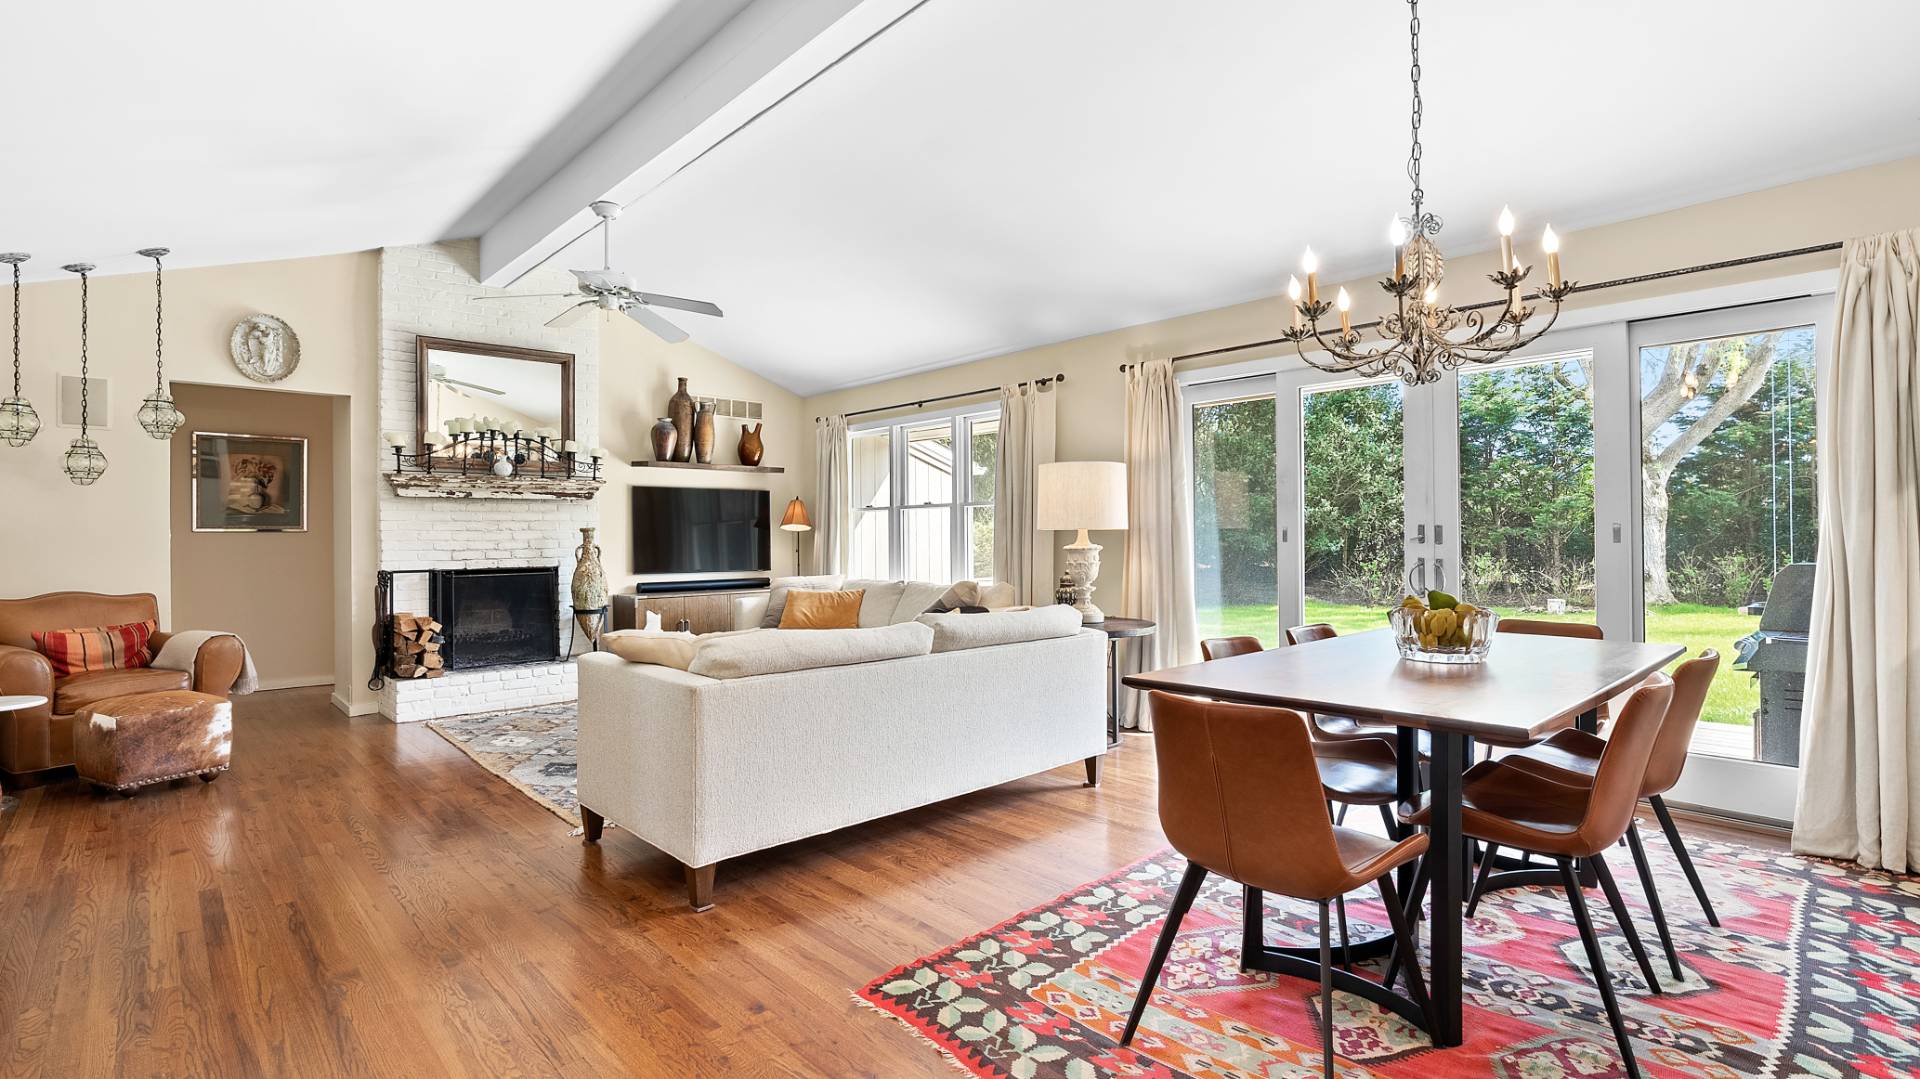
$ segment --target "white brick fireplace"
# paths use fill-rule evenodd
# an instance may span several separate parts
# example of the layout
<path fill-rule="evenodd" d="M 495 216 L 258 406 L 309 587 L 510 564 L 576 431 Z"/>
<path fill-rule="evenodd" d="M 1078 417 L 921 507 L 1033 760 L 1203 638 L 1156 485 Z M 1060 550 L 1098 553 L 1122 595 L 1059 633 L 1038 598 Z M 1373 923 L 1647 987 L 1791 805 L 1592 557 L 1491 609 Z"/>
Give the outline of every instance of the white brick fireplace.
<path fill-rule="evenodd" d="M 544 327 L 564 301 L 469 302 L 474 297 L 502 295 L 476 283 L 477 244 L 470 241 L 382 250 L 380 281 L 380 429 L 405 432 L 410 450 L 415 428 L 416 336 L 429 336 L 574 353 L 575 438 L 584 446 L 598 444 L 598 320 L 567 331 Z M 598 524 L 595 502 L 574 500 L 501 500 L 398 497 L 380 475 L 367 479 L 377 485 L 378 568 L 383 571 L 494 567 L 558 566 L 561 650 L 569 644 L 570 581 L 580 528 Z M 577 695 L 574 665 L 564 661 L 449 672 L 439 679 L 388 680 L 380 696 L 380 712 L 398 723 L 571 700 Z M 428 575 L 401 571 L 394 576 L 394 611 L 428 612 Z M 532 293 L 570 292 L 575 282 L 563 269 L 545 269 L 526 276 L 512 291 Z M 391 452 L 382 447 L 383 472 L 392 468 Z"/>

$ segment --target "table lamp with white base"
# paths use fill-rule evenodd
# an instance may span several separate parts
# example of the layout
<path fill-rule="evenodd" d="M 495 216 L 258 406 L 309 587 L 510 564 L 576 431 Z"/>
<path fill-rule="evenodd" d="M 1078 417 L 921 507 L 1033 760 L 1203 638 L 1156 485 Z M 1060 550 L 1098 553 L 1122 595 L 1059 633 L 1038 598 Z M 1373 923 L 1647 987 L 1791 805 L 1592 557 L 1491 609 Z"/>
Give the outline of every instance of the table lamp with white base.
<path fill-rule="evenodd" d="M 1037 470 L 1036 527 L 1041 530 L 1078 530 L 1077 540 L 1065 547 L 1065 570 L 1084 624 L 1105 622 L 1106 616 L 1090 599 L 1098 573 L 1101 546 L 1090 541 L 1089 530 L 1123 530 L 1127 528 L 1127 484 L 1125 464 L 1118 462 L 1100 461 L 1040 463 Z"/>

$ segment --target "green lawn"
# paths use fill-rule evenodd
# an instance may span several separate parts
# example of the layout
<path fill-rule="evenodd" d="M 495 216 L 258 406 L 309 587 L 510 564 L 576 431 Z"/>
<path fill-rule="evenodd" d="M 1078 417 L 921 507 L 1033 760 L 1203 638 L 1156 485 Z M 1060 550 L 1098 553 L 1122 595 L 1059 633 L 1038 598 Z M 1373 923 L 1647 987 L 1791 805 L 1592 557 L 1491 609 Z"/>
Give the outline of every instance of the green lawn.
<path fill-rule="evenodd" d="M 1750 674 L 1733 670 L 1734 642 L 1756 629 L 1759 617 L 1742 615 L 1733 609 L 1694 604 L 1676 604 L 1649 608 L 1646 619 L 1648 640 L 1685 645 L 1690 656 L 1707 647 L 1718 649 L 1723 660 L 1702 712 L 1702 721 L 1747 727 L 1758 704 L 1758 687 Z M 1282 642 L 1275 605 L 1249 605 L 1199 611 L 1200 638 L 1246 634 L 1255 636 L 1271 646 Z M 1327 622 L 1343 635 L 1386 626 L 1386 608 L 1327 603 L 1309 598 L 1306 605 L 1307 622 Z M 1593 621 L 1592 611 L 1556 615 L 1528 612 L 1524 617 L 1558 621 Z"/>

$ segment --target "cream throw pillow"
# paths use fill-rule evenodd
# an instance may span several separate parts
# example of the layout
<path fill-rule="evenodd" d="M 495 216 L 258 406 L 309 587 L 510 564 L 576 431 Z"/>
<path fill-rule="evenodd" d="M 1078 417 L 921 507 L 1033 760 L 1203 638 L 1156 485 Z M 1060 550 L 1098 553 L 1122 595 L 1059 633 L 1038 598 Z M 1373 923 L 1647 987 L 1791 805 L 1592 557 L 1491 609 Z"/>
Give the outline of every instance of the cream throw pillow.
<path fill-rule="evenodd" d="M 934 632 L 926 625 L 910 622 L 868 629 L 825 630 L 813 632 L 763 631 L 722 636 L 710 635 L 702 640 L 688 669 L 691 673 L 724 680 L 826 667 L 866 663 L 929 654 Z"/>
<path fill-rule="evenodd" d="M 660 665 L 685 671 L 689 668 L 697 647 L 697 639 L 695 634 L 666 631 L 616 630 L 602 635 L 601 644 L 607 650 L 630 662 Z"/>

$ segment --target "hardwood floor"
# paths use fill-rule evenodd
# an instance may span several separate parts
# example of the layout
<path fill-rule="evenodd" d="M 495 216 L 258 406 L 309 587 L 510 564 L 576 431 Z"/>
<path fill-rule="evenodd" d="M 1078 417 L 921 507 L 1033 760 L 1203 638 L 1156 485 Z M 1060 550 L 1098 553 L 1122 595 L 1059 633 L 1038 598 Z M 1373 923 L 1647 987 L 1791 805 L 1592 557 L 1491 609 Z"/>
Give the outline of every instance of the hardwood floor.
<path fill-rule="evenodd" d="M 893 1022 L 853 1005 L 849 991 L 879 974 L 1160 848 L 1150 740 L 1130 737 L 1107 760 L 1099 788 L 1086 789 L 1080 765 L 721 865 L 712 911 L 691 913 L 679 866 L 617 827 L 588 847 L 560 820 L 482 769 L 426 727 L 338 716 L 319 689 L 258 694 L 236 701 L 235 768 L 216 783 L 156 788 L 124 802 L 70 782 L 24 791 L 0 824 L 0 1073 L 8 1076 L 187 1075 L 706 1075 L 951 1076 L 951 1066 Z M 1741 840 L 1779 847 L 1779 840 L 1742 833 Z"/>
<path fill-rule="evenodd" d="M 153 788 L 130 800 L 100 796 L 74 781 L 24 791 L 0 824 L 0 1073 L 7 1076 L 186 1075 L 953 1075 L 950 1065 L 891 1021 L 854 1005 L 849 992 L 878 974 L 1159 848 L 1150 742 L 1128 739 L 1091 790 L 1079 765 L 721 865 L 712 911 L 691 913 L 679 866 L 617 827 L 588 847 L 560 820 L 481 768 L 426 727 L 338 716 L 321 690 L 290 690 L 237 699 L 234 768 L 215 783 Z"/>

